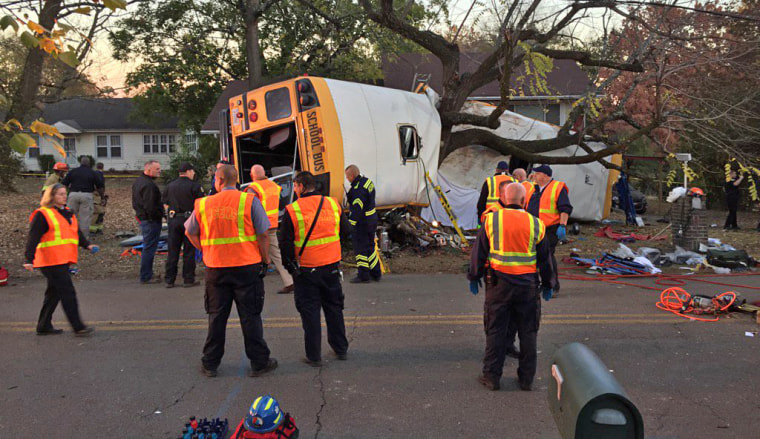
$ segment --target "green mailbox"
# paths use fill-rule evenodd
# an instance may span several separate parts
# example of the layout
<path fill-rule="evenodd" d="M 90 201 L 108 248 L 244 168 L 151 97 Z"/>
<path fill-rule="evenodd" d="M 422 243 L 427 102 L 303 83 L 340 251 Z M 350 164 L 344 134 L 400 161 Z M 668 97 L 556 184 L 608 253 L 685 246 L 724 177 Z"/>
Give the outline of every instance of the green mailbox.
<path fill-rule="evenodd" d="M 548 388 L 548 403 L 556 424 L 563 439 L 643 439 L 644 433 L 642 417 L 635 405 L 629 400 L 623 388 L 593 351 L 581 343 L 571 343 L 559 349 L 555 354 L 550 367 L 550 376 Z"/>

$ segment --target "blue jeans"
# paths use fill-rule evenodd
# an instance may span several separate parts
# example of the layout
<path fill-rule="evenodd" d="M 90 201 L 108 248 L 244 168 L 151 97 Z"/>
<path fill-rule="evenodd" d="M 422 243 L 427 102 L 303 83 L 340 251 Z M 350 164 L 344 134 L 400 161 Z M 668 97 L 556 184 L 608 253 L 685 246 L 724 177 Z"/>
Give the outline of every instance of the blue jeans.
<path fill-rule="evenodd" d="M 143 247 L 141 255 L 140 276 L 140 282 L 146 282 L 152 279 L 153 275 L 153 263 L 159 240 L 161 229 L 161 222 L 149 221 L 144 221 L 140 223 L 140 227 L 143 238 Z"/>

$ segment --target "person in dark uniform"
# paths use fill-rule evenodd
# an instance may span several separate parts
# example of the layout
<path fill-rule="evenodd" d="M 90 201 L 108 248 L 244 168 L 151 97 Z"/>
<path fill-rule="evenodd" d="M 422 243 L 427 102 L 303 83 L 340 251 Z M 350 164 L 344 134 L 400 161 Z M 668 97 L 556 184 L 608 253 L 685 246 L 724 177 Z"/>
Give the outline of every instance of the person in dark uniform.
<path fill-rule="evenodd" d="M 208 331 L 201 361 L 201 372 L 208 377 L 215 377 L 224 353 L 227 324 L 233 301 L 236 305 L 243 333 L 245 352 L 250 361 L 249 376 L 257 377 L 276 369 L 279 363 L 270 356 L 270 351 L 263 337 L 263 325 L 261 317 L 265 295 L 263 279 L 267 273 L 270 223 L 262 204 L 254 195 L 237 191 L 235 185 L 238 179 L 238 172 L 233 166 L 225 165 L 216 170 L 215 179 L 217 194 L 196 200 L 193 212 L 185 224 L 186 234 L 194 246 L 203 251 L 203 260 L 206 266 L 205 291 L 205 309 L 208 315 Z"/>
<path fill-rule="evenodd" d="M 167 211 L 168 223 L 168 253 L 166 263 L 165 276 L 166 288 L 174 288 L 177 275 L 180 250 L 183 254 L 183 267 L 182 274 L 184 287 L 192 287 L 200 284 L 195 279 L 195 270 L 196 264 L 194 248 L 185 234 L 184 222 L 192 215 L 195 200 L 204 196 L 202 187 L 199 183 L 194 181 L 195 171 L 190 163 L 184 162 L 179 165 L 179 177 L 167 185 L 162 195 L 164 205 Z"/>
<path fill-rule="evenodd" d="M 515 181 L 512 176 L 509 175 L 509 165 L 504 161 L 500 161 L 497 165 L 494 175 L 487 178 L 482 185 L 481 192 L 477 204 L 477 212 L 479 221 L 485 211 L 494 204 L 498 203 L 499 195 L 498 191 L 501 183 L 505 182 L 511 182 Z"/>
<path fill-rule="evenodd" d="M 160 276 L 154 277 L 153 264 L 160 236 L 164 214 L 164 210 L 161 198 L 161 193 L 154 180 L 160 176 L 161 166 L 157 160 L 150 160 L 144 164 L 144 171 L 135 181 L 132 186 L 132 205 L 139 223 L 143 239 L 143 247 L 141 253 L 141 261 L 139 278 L 141 284 L 161 283 Z"/>
<path fill-rule="evenodd" d="M 739 229 L 737 221 L 737 212 L 740 199 L 739 185 L 743 182 L 744 174 L 738 175 L 736 171 L 732 169 L 729 174 L 730 180 L 725 183 L 726 202 L 729 212 L 724 225 L 724 230 L 737 230 Z"/>
<path fill-rule="evenodd" d="M 308 172 L 301 172 L 293 179 L 293 187 L 298 199 L 288 206 L 280 226 L 280 247 L 283 264 L 293 276 L 295 289 L 294 293 L 295 305 L 301 317 L 304 334 L 306 357 L 303 361 L 307 364 L 316 367 L 321 366 L 321 333 L 320 308 L 324 311 L 328 342 L 339 360 L 346 360 L 348 347 L 343 313 L 344 297 L 341 286 L 342 275 L 339 268 L 341 253 L 339 232 L 341 210 L 338 202 L 330 197 L 320 195 L 316 190 L 316 183 L 313 175 Z"/>
<path fill-rule="evenodd" d="M 375 207 L 375 191 L 373 182 L 368 178 L 360 174 L 359 168 L 355 165 L 349 165 L 345 171 L 346 177 L 350 184 L 350 189 L 347 195 L 347 199 L 349 206 L 349 222 L 353 227 L 352 238 L 357 261 L 358 273 L 350 282 L 355 283 L 365 283 L 371 280 L 379 281 L 382 275 L 375 243 L 375 236 L 378 219 Z"/>
<path fill-rule="evenodd" d="M 88 156 L 84 156 L 80 158 L 80 166 L 67 173 L 61 183 L 69 189 L 68 202 L 68 206 L 77 217 L 79 221 L 79 227 L 85 235 L 89 234 L 90 224 L 94 209 L 93 192 L 98 192 L 102 197 L 105 193 L 105 188 L 102 176 L 92 169 L 92 164 Z"/>
<path fill-rule="evenodd" d="M 566 240 L 566 227 L 569 217 L 573 210 L 569 197 L 569 191 L 565 183 L 552 179 L 553 170 L 547 165 L 542 165 L 533 169 L 535 184 L 527 193 L 528 204 L 527 211 L 540 219 L 546 227 L 547 238 L 550 250 L 552 270 L 554 276 L 553 283 L 555 297 L 559 293 L 560 285 L 558 277 L 558 268 L 555 255 L 556 247 L 559 242 Z"/>
<path fill-rule="evenodd" d="M 486 334 L 486 345 L 482 373 L 477 380 L 489 390 L 498 390 L 507 352 L 505 340 L 510 323 L 514 321 L 518 330 L 520 341 L 519 366 L 517 372 L 519 385 L 522 390 L 531 391 L 537 365 L 537 338 L 541 309 L 540 305 L 538 268 L 541 280 L 540 291 L 545 300 L 549 300 L 553 292 L 553 278 L 547 241 L 544 237 L 546 230 L 541 220 L 523 210 L 525 199 L 525 188 L 519 183 L 502 185 L 503 195 L 507 204 L 505 208 L 487 214 L 472 250 L 468 277 L 471 293 L 477 295 L 482 277 L 486 277 L 486 295 L 484 309 L 484 326 Z"/>
<path fill-rule="evenodd" d="M 69 265 L 78 263 L 78 247 L 87 248 L 93 253 L 98 252 L 98 247 L 89 243 L 87 237 L 78 226 L 78 222 L 74 213 L 66 207 L 67 196 L 66 189 L 62 184 L 56 183 L 47 188 L 43 194 L 39 209 L 34 212 L 29 220 L 31 224 L 26 247 L 24 268 L 31 271 L 38 267 L 48 281 L 43 304 L 39 317 L 36 330 L 38 336 L 62 334 L 63 330 L 54 328 L 52 324 L 52 315 L 60 302 L 76 336 L 88 336 L 94 329 L 84 324 L 80 316 L 76 292 L 69 271 Z"/>

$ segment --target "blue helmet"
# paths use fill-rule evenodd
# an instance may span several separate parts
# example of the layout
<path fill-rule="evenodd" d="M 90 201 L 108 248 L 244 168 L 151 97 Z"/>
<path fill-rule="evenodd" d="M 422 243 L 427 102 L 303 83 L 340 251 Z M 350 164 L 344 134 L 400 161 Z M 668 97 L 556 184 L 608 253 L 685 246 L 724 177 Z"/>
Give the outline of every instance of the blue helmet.
<path fill-rule="evenodd" d="M 257 433 L 266 433 L 274 430 L 283 422 L 283 415 L 277 401 L 269 395 L 265 395 L 257 398 L 250 407 L 249 411 L 244 420 L 244 426 L 246 430 Z"/>

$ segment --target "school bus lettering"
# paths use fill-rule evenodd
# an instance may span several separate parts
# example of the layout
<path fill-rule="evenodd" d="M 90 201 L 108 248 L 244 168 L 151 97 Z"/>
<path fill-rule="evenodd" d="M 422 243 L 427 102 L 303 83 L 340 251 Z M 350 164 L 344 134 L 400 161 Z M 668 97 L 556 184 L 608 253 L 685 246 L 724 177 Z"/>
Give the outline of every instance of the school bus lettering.
<path fill-rule="evenodd" d="M 313 166 L 313 172 L 317 173 L 321 173 L 325 171 L 325 159 L 324 154 L 325 150 L 324 139 L 322 135 L 323 131 L 320 122 L 318 114 L 316 110 L 307 112 L 307 125 L 311 158 Z"/>

